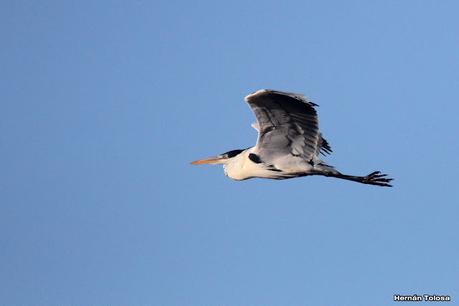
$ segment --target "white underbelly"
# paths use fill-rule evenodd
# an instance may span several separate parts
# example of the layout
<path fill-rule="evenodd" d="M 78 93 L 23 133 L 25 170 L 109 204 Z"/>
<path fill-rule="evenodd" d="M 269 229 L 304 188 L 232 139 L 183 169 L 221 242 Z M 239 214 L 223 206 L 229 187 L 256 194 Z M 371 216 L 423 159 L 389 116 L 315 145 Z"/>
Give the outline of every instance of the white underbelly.
<path fill-rule="evenodd" d="M 249 159 L 248 157 L 251 153 L 255 154 L 258 152 L 254 152 L 254 148 L 250 148 L 237 156 L 226 164 L 224 165 L 225 175 L 234 180 L 243 180 L 256 177 L 263 178 L 270 178 L 274 179 L 285 178 L 298 175 L 298 174 L 310 172 L 315 168 L 305 160 L 299 157 L 286 156 L 277 158 L 276 160 L 272 160 L 272 165 L 263 162 L 257 163 Z"/>

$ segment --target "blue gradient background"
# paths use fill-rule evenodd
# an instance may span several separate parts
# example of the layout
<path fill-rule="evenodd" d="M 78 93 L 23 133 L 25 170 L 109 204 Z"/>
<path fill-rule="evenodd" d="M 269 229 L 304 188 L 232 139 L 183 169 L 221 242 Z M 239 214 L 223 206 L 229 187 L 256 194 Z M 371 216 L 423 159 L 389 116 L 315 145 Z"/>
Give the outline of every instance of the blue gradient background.
<path fill-rule="evenodd" d="M 459 71 L 459 3 L 455 1 L 230 1 L 2 1 L 0 5 L 1 34 L 0 131 L 0 305 L 392 305 L 392 294 L 450 294 L 454 302 L 459 299 L 459 194 L 457 176 L 459 157 L 458 131 Z M 221 167 L 195 167 L 188 164 L 191 160 L 255 144 L 256 133 L 249 125 L 255 120 L 242 97 L 263 87 L 304 93 L 319 106 L 321 129 L 335 152 L 325 160 L 347 174 L 364 174 L 378 169 L 393 175 L 395 187 L 388 189 L 317 177 L 281 181 L 253 180 L 234 182 L 224 177 Z"/>

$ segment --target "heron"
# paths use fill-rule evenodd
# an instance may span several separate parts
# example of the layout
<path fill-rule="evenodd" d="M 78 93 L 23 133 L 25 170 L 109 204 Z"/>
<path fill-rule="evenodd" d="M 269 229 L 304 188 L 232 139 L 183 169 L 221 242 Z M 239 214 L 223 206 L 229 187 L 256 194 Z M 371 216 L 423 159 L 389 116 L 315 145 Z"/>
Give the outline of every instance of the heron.
<path fill-rule="evenodd" d="M 262 89 L 244 97 L 256 118 L 256 123 L 251 125 L 258 133 L 257 142 L 255 146 L 244 149 L 233 150 L 211 157 L 190 162 L 194 165 L 205 164 L 222 164 L 226 176 L 236 181 L 256 178 L 277 179 L 277 180 L 316 175 L 337 178 L 365 184 L 389 187 L 393 186 L 389 183 L 393 180 L 379 171 L 375 171 L 365 176 L 359 176 L 343 174 L 330 165 L 321 160 L 321 155 L 325 156 L 332 153 L 331 146 L 322 135 L 319 129 L 318 118 L 316 110 L 317 104 L 309 101 L 301 94 L 266 89 Z"/>

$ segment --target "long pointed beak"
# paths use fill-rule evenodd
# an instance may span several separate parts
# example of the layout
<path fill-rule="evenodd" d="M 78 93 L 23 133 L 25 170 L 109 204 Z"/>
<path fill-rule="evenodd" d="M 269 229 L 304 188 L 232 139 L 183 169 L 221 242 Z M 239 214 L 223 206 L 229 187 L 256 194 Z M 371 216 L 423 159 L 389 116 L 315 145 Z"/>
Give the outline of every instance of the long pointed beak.
<path fill-rule="evenodd" d="M 205 158 L 207 159 L 202 159 L 191 162 L 191 164 L 195 165 L 204 164 L 221 164 L 224 159 L 225 161 L 225 158 L 221 156 L 214 156 L 216 157 Z"/>

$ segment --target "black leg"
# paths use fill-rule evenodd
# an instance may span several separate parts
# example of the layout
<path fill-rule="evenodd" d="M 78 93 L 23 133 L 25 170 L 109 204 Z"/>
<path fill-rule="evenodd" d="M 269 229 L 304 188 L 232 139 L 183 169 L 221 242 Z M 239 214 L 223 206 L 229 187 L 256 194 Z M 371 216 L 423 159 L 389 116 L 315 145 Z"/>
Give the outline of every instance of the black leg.
<path fill-rule="evenodd" d="M 393 180 L 392 178 L 388 178 L 386 174 L 382 174 L 380 171 L 376 171 L 371 173 L 366 176 L 355 176 L 342 174 L 336 171 L 337 172 L 321 173 L 319 174 L 323 175 L 348 180 L 361 183 L 363 184 L 367 184 L 387 187 L 391 187 L 393 186 L 389 183 Z"/>
<path fill-rule="evenodd" d="M 361 183 L 366 184 L 381 186 L 388 187 L 392 187 L 392 185 L 388 183 L 394 179 L 390 178 L 387 178 L 387 174 L 383 174 L 379 171 L 376 171 L 371 173 L 366 176 L 353 176 L 341 174 L 339 174 L 335 177 L 339 178 L 353 181 Z"/>

